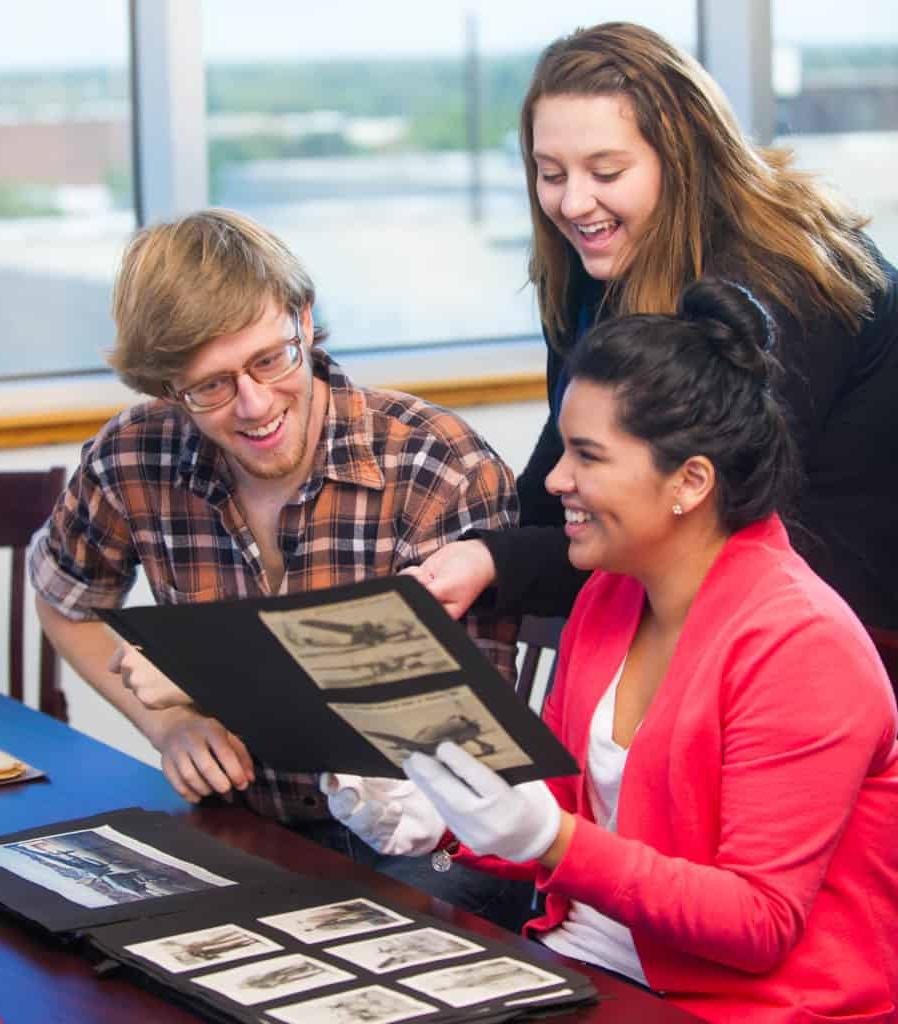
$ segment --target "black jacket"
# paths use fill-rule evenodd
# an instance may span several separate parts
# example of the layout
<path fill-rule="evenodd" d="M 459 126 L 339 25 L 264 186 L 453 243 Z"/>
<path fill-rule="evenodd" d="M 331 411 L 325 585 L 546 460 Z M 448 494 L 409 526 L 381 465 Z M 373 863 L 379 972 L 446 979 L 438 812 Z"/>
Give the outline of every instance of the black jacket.
<path fill-rule="evenodd" d="M 836 317 L 811 310 L 798 320 L 781 309 L 768 307 L 776 323 L 778 354 L 785 370 L 781 396 L 790 418 L 801 461 L 804 481 L 788 521 L 792 542 L 819 575 L 838 591 L 866 624 L 898 628 L 898 272 L 876 252 L 889 280 L 886 289 L 874 297 L 874 313 L 854 335 Z M 587 574 L 573 569 L 567 560 L 561 503 L 545 491 L 544 478 L 563 452 L 555 419 L 564 385 L 564 353 L 573 346 L 573 334 L 563 341 L 561 352 L 548 348 L 547 376 L 551 410 L 536 447 L 518 481 L 522 528 L 484 537 L 496 563 L 499 582 L 496 602 L 505 610 L 547 615 L 566 615 Z M 593 309 L 598 297 L 596 286 L 581 281 L 571 298 L 572 310 Z M 723 275 L 748 282 L 749 274 Z"/>

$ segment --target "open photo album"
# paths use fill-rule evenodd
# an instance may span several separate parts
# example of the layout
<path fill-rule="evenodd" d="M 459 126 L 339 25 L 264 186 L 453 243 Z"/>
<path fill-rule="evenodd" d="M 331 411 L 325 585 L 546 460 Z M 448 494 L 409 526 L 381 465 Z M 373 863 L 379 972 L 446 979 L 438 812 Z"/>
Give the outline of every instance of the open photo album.
<path fill-rule="evenodd" d="M 514 948 L 391 904 L 351 883 L 305 878 L 229 847 L 169 815 L 131 808 L 0 837 L 0 908 L 84 949 L 104 973 L 115 970 L 212 1020 L 304 1024 L 388 1024 L 405 1021 L 505 1021 L 569 1008 L 596 1000 L 597 994 L 589 980 L 567 967 L 533 959 Z"/>
<path fill-rule="evenodd" d="M 481 652 L 463 626 L 449 618 L 438 602 L 410 576 L 393 576 L 330 589 L 276 598 L 104 610 L 102 618 L 194 699 L 198 706 L 238 735 L 268 766 L 287 771 L 330 771 L 402 778 L 401 763 L 413 751 L 433 753 L 442 740 L 452 740 L 513 784 L 578 772 L 575 760 Z"/>

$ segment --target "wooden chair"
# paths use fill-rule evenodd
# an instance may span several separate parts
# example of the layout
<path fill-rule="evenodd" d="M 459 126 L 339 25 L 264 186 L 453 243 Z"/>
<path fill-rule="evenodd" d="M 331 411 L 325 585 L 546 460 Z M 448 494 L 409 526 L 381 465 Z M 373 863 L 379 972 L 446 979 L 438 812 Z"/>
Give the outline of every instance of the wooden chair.
<path fill-rule="evenodd" d="M 525 615 L 522 619 L 517 641 L 525 647 L 523 660 L 515 691 L 530 705 L 538 666 L 545 651 L 553 651 L 553 662 L 551 673 L 554 673 L 554 653 L 558 649 L 561 633 L 566 620 L 562 617 L 552 618 Z M 552 678 L 551 674 L 546 689 L 546 696 L 551 685 Z"/>
<path fill-rule="evenodd" d="M 866 627 L 874 642 L 887 672 L 897 697 L 898 697 L 898 631 L 870 626 Z"/>
<path fill-rule="evenodd" d="M 25 554 L 30 537 L 46 520 L 66 482 L 66 472 L 61 466 L 42 472 L 0 472 L 0 547 L 12 549 L 12 562 L 10 570 L 9 664 L 8 691 L 10 696 L 20 701 L 24 700 L 24 659 L 26 571 Z M 59 684 L 59 662 L 54 650 L 43 632 L 41 636 L 39 671 L 39 710 L 67 722 L 67 706 L 65 696 Z"/>

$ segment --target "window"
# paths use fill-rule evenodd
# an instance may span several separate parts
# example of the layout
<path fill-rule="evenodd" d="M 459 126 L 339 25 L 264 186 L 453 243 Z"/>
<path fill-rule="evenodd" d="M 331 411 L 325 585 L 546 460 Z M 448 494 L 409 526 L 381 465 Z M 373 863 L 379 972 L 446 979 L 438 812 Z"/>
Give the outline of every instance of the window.
<path fill-rule="evenodd" d="M 525 282 L 529 228 L 516 132 L 517 110 L 537 53 L 553 38 L 599 18 L 639 20 L 694 51 L 695 0 L 614 0 L 597 6 L 588 0 L 564 0 L 523 12 L 517 0 L 448 0 L 436 5 L 409 0 L 311 0 L 300 5 L 292 0 L 183 0 L 169 9 L 179 15 L 201 11 L 202 33 L 175 33 L 184 47 L 179 59 L 205 60 L 210 201 L 242 209 L 279 233 L 307 263 L 320 292 L 319 317 L 331 328 L 333 348 L 341 351 L 416 346 L 422 351 L 385 379 L 409 380 L 441 373 L 420 367 L 428 345 L 530 337 L 537 333 L 535 305 Z M 86 0 L 76 5 L 36 0 L 21 6 L 0 35 L 0 382 L 101 373 L 114 330 L 109 314 L 111 284 L 124 242 L 134 228 L 128 0 Z M 142 169 L 144 193 L 174 165 L 157 139 L 148 143 L 153 160 Z M 65 389 L 81 405 L 97 400 L 104 383 L 92 377 Z M 497 370 L 521 368 L 509 347 Z M 479 356 L 465 362 L 484 373 Z"/>
<path fill-rule="evenodd" d="M 517 141 L 518 111 L 538 52 L 554 38 L 599 19 L 639 20 L 692 50 L 695 44 L 694 0 L 595 3 L 572 0 L 523 8 L 517 0 L 447 0 L 435 5 L 414 0 L 351 0 L 298 4 L 284 0 L 204 0 L 204 21 L 211 200 L 253 215 L 285 239 L 306 263 L 319 292 L 319 316 L 331 330 L 330 348 L 339 351 L 535 335 L 539 331 L 534 301 L 526 280 L 529 226 L 523 171 Z"/>
<path fill-rule="evenodd" d="M 891 261 L 898 259 L 898 203 L 895 199 L 895 181 L 898 176 L 898 24 L 894 0 L 857 0 L 847 18 L 845 6 L 832 0 L 819 0 L 812 5 L 788 0 L 775 0 L 772 11 L 774 42 L 773 67 L 777 109 L 777 143 L 792 147 L 800 167 L 819 173 L 872 220 L 868 232 Z"/>
<path fill-rule="evenodd" d="M 0 353 L 0 378 L 100 369 L 103 365 L 102 350 L 112 342 L 112 324 L 108 314 L 110 285 L 123 240 L 133 230 L 127 14 L 126 0 L 83 0 L 69 6 L 50 0 L 31 0 L 5 19 L 0 39 Z"/>

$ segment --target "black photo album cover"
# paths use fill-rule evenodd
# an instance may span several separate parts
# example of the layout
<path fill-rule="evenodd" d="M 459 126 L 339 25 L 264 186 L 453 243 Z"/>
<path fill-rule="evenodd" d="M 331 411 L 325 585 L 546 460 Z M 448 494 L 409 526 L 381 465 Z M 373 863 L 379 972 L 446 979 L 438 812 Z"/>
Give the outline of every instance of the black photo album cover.
<path fill-rule="evenodd" d="M 0 908 L 62 940 L 77 944 L 105 974 L 121 970 L 132 980 L 213 1020 L 315 1024 L 388 1024 L 419 1019 L 444 1024 L 473 1020 L 496 1022 L 572 1008 L 599 998 L 590 980 L 562 964 L 535 959 L 516 948 L 387 901 L 355 882 L 304 877 L 232 848 L 171 815 L 132 808 L 58 823 L 0 836 Z"/>
<path fill-rule="evenodd" d="M 265 764 L 285 771 L 333 771 L 401 779 L 401 762 L 415 750 L 432 754 L 442 740 L 452 740 L 513 784 L 579 772 L 572 756 L 476 646 L 463 626 L 452 620 L 425 588 L 409 576 L 391 576 L 324 590 L 272 598 L 102 610 L 103 619 L 188 694 L 202 710 L 236 733 Z"/>

